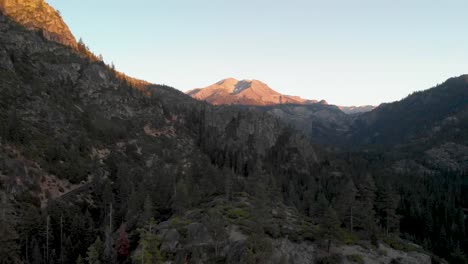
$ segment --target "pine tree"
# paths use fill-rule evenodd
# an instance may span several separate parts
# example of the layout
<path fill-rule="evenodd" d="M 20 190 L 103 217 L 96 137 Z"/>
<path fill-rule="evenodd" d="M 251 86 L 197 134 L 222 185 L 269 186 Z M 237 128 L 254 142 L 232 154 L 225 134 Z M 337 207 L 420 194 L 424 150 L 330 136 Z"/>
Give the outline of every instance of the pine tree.
<path fill-rule="evenodd" d="M 8 119 L 5 127 L 4 128 L 3 135 L 6 139 L 16 143 L 24 143 L 26 139 L 26 135 L 24 132 L 23 126 L 20 119 L 17 114 L 16 109 L 8 114 Z"/>
<path fill-rule="evenodd" d="M 225 223 L 223 217 L 219 212 L 213 209 L 208 212 L 208 215 L 204 222 L 207 227 L 210 234 L 213 240 L 215 248 L 215 255 L 218 256 L 219 252 L 219 248 L 222 242 L 226 239 L 227 235 L 225 228 Z"/>
<path fill-rule="evenodd" d="M 60 263 L 71 263 L 72 261 L 73 249 L 73 245 L 71 240 L 70 237 L 66 237 L 63 248 L 63 262 Z"/>
<path fill-rule="evenodd" d="M 86 209 L 85 215 L 83 221 L 84 226 L 84 230 L 82 231 L 85 233 L 80 235 L 82 236 L 81 240 L 88 245 L 92 243 L 94 240 L 95 235 L 94 234 L 94 222 L 92 217 L 89 211 L 87 210 Z"/>
<path fill-rule="evenodd" d="M 155 219 L 150 219 L 147 223 L 144 228 L 139 229 L 140 237 L 139 244 L 137 252 L 135 252 L 134 257 L 134 263 L 146 263 L 148 264 L 153 263 L 161 263 L 162 259 L 161 253 L 159 249 L 160 243 L 158 236 L 155 234 L 153 229 L 156 225 Z"/>
<path fill-rule="evenodd" d="M 376 202 L 377 214 L 379 218 L 380 225 L 385 231 L 387 235 L 394 230 L 398 230 L 399 226 L 399 219 L 396 213 L 397 205 L 397 200 L 392 194 L 390 186 L 384 186 L 383 188 L 379 189 Z"/>
<path fill-rule="evenodd" d="M 333 238 L 334 239 L 339 235 L 340 223 L 338 219 L 337 215 L 334 209 L 330 207 L 326 209 L 326 211 L 322 221 L 322 229 L 323 235 L 326 240 L 328 240 L 327 252 L 330 253 L 330 249 Z"/>
<path fill-rule="evenodd" d="M 232 200 L 233 193 L 233 189 L 234 173 L 229 169 L 225 167 L 224 166 L 222 173 L 223 171 L 223 175 L 225 178 L 225 194 L 227 202 Z"/>
<path fill-rule="evenodd" d="M 463 239 L 465 236 L 466 231 L 465 222 L 465 218 L 463 210 L 464 209 L 460 209 L 458 213 L 458 220 L 459 232 L 458 232 L 461 239 Z"/>
<path fill-rule="evenodd" d="M 110 227 L 107 227 L 106 230 L 106 236 L 104 244 L 104 250 L 103 254 L 104 256 L 103 258 L 105 263 L 114 263 L 115 256 L 115 252 L 113 247 L 113 243 L 112 232 L 110 231 Z"/>
<path fill-rule="evenodd" d="M 329 203 L 322 192 L 321 192 L 318 194 L 317 201 L 311 201 L 312 205 L 311 206 L 313 209 L 313 216 L 320 218 L 324 216 L 326 211 L 329 206 Z"/>
<path fill-rule="evenodd" d="M 130 195 L 128 203 L 128 208 L 126 216 L 126 219 L 130 227 L 131 226 L 132 227 L 136 222 L 135 220 L 137 219 L 139 214 L 141 211 L 141 205 L 138 192 L 134 190 L 133 190 Z"/>
<path fill-rule="evenodd" d="M 32 264 L 40 264 L 43 257 L 40 250 L 39 245 L 36 239 L 33 239 L 32 246 L 32 254 L 31 258 L 32 260 Z"/>
<path fill-rule="evenodd" d="M 337 209 L 337 213 L 341 221 L 344 222 L 351 232 L 354 230 L 354 222 L 355 218 L 354 211 L 357 206 L 356 201 L 356 196 L 357 190 L 352 180 L 349 180 L 343 187 L 341 193 L 340 191 L 337 198 L 334 203 Z"/>
<path fill-rule="evenodd" d="M 81 255 L 79 255 L 76 261 L 76 264 L 85 264 L 85 263 Z"/>
<path fill-rule="evenodd" d="M 458 244 L 455 249 L 450 255 L 450 263 L 453 264 L 464 264 L 468 263 L 467 259 L 464 253 L 460 250 L 460 246 Z"/>
<path fill-rule="evenodd" d="M 359 180 L 359 184 L 357 196 L 357 205 L 354 211 L 353 209 L 354 223 L 354 227 L 366 231 L 369 237 L 375 228 L 375 212 L 374 207 L 376 187 L 375 186 L 374 180 L 370 174 L 365 174 L 364 178 Z"/>
<path fill-rule="evenodd" d="M 1 202 L 0 205 L 0 259 L 7 263 L 16 263 L 19 259 L 19 248 L 17 243 L 18 235 L 13 224 L 16 222 L 12 215 L 13 209 L 5 193 L 0 193 Z"/>
<path fill-rule="evenodd" d="M 53 250 L 51 251 L 48 264 L 53 264 L 58 263 L 57 260 L 57 256 L 56 251 L 55 249 L 51 249 Z"/>
<path fill-rule="evenodd" d="M 127 234 L 125 228 L 125 224 L 122 224 L 120 228 L 120 234 L 116 244 L 117 246 L 117 253 L 119 262 L 123 262 L 127 259 L 129 255 L 129 251 L 130 245 Z"/>
<path fill-rule="evenodd" d="M 147 195 L 144 202 L 143 209 L 143 213 L 141 219 L 141 220 L 143 223 L 147 223 L 153 218 L 154 214 L 154 210 L 153 203 L 150 196 L 148 195 Z"/>
<path fill-rule="evenodd" d="M 89 247 L 87 252 L 87 256 L 86 260 L 87 260 L 89 264 L 101 264 L 102 262 L 102 257 L 104 249 L 104 246 L 100 238 L 101 237 L 97 237 L 96 241 Z"/>
<path fill-rule="evenodd" d="M 172 205 L 173 209 L 177 212 L 183 212 L 190 204 L 190 199 L 188 195 L 187 185 L 183 179 L 182 179 L 177 182 L 175 190 L 175 193 L 173 197 L 173 201 Z"/>

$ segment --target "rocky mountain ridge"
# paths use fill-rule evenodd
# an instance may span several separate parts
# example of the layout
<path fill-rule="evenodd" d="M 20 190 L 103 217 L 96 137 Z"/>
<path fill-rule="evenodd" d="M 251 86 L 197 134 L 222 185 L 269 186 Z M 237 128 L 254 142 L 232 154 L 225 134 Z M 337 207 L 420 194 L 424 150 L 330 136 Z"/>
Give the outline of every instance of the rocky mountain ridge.
<path fill-rule="evenodd" d="M 204 101 L 216 105 L 220 105 L 224 104 L 229 105 L 266 106 L 286 104 L 298 104 L 302 105 L 317 104 L 328 105 L 328 102 L 324 100 L 310 100 L 302 98 L 298 96 L 285 95 L 278 92 L 269 87 L 267 84 L 257 80 L 242 80 L 240 81 L 233 78 L 227 78 L 205 88 L 198 88 L 187 91 L 186 93 L 196 99 Z M 370 106 L 338 106 L 344 113 L 353 114 L 369 111 L 376 107 Z"/>
<path fill-rule="evenodd" d="M 295 103 L 297 104 L 306 102 L 308 100 L 293 96 L 283 95 L 275 91 L 263 82 L 256 80 L 242 80 L 240 81 L 233 78 L 229 78 L 220 81 L 212 85 L 202 89 L 194 89 L 186 92 L 187 94 L 199 100 L 203 100 L 215 105 L 225 104 L 256 105 L 267 105 L 280 104 Z"/>
<path fill-rule="evenodd" d="M 75 38 L 68 27 L 63 20 L 60 13 L 43 0 L 0 0 L 0 11 L 18 23 L 29 29 L 39 31 L 46 39 L 57 42 L 76 49 L 78 45 Z"/>

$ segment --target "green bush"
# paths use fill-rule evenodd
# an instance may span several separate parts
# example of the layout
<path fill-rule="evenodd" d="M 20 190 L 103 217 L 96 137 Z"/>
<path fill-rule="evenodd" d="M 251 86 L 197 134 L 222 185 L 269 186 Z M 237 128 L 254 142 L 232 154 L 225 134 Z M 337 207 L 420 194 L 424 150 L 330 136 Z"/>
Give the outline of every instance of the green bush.
<path fill-rule="evenodd" d="M 336 254 L 334 254 L 334 255 L 322 257 L 322 258 L 317 259 L 317 264 L 337 264 L 342 263 L 342 257 L 340 255 Z"/>
<path fill-rule="evenodd" d="M 348 255 L 346 258 L 351 262 L 355 263 L 364 264 L 365 262 L 362 256 L 358 254 L 351 254 L 353 255 Z"/>
<path fill-rule="evenodd" d="M 249 218 L 250 215 L 249 212 L 244 209 L 240 208 L 232 208 L 227 211 L 227 216 L 232 219 L 239 219 L 244 218 L 242 219 Z"/>
<path fill-rule="evenodd" d="M 407 243 L 403 240 L 398 237 L 394 236 L 387 236 L 383 238 L 383 242 L 390 246 L 392 248 L 396 250 L 408 252 L 416 251 L 420 251 L 422 250 L 412 245 Z"/>
<path fill-rule="evenodd" d="M 352 233 L 347 231 L 347 230 L 342 229 L 339 235 L 341 242 L 347 245 L 354 245 L 356 244 L 358 240 L 356 236 Z"/>

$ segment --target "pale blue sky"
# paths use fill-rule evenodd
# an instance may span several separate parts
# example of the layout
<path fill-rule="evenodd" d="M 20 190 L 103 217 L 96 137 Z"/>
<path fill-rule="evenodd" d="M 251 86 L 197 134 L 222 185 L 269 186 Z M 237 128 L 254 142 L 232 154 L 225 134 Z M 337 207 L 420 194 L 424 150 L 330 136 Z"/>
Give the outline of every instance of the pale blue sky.
<path fill-rule="evenodd" d="M 310 99 L 325 99 L 331 103 L 342 105 L 377 104 L 401 99 L 413 91 L 427 89 L 453 76 L 468 73 L 468 1 L 443 0 L 286 0 L 66 0 L 47 0 L 51 5 L 58 9 L 77 38 L 82 37 L 94 52 L 103 55 L 107 62 L 113 61 L 118 69 L 132 76 L 156 83 L 167 84 L 183 91 L 197 87 L 204 87 L 227 77 L 261 80 L 277 91 Z"/>

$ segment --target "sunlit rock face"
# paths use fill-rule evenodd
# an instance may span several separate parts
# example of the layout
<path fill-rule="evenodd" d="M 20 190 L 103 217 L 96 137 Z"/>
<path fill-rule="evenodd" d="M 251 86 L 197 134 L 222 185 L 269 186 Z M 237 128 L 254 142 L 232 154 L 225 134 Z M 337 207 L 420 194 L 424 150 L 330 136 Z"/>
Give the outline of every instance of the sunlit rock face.
<path fill-rule="evenodd" d="M 229 78 L 220 81 L 212 85 L 202 89 L 196 89 L 186 92 L 191 96 L 199 100 L 204 100 L 212 104 L 218 105 L 225 104 L 256 105 L 294 104 L 299 104 L 308 103 L 309 101 L 296 96 L 283 95 L 272 89 L 266 84 L 257 80 L 237 80 L 233 78 Z"/>
<path fill-rule="evenodd" d="M 75 38 L 68 27 L 64 22 L 60 14 L 43 0 L 0 0 L 0 11 L 18 23 L 26 27 L 26 28 L 39 31 L 46 39 L 60 43 L 69 46 L 73 48 L 77 48 L 77 43 Z"/>

